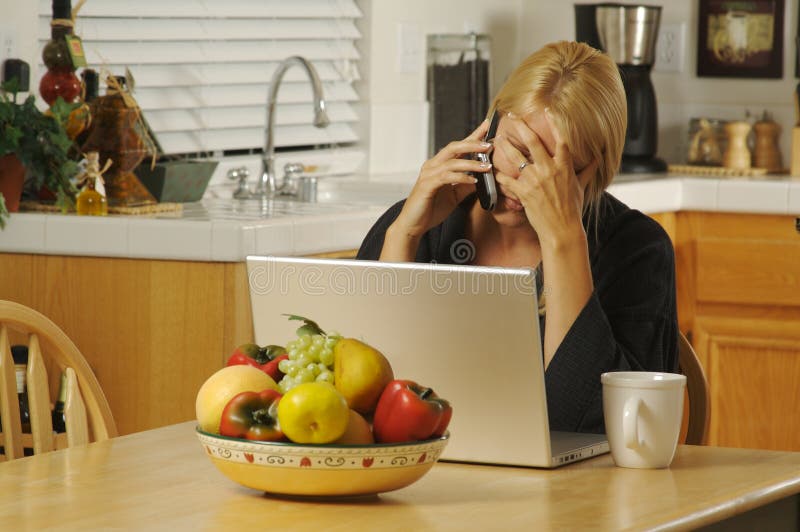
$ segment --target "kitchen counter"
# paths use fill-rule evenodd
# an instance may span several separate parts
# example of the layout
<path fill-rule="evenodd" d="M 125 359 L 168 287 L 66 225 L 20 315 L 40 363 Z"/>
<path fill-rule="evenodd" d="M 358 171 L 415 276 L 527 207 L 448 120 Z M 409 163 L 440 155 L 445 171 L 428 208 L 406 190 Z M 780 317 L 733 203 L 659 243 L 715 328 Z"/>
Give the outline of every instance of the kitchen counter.
<path fill-rule="evenodd" d="M 5 230 L 0 232 L 0 252 L 223 262 L 241 262 L 248 254 L 302 255 L 357 248 L 371 225 L 387 207 L 405 196 L 413 182 L 349 178 L 329 178 L 320 185 L 319 202 L 312 204 L 281 200 L 263 202 L 256 200 L 238 201 L 223 199 L 230 196 L 230 190 L 221 191 L 221 198 L 210 198 L 194 204 L 185 204 L 183 213 L 145 216 L 110 216 L 102 219 L 59 214 L 19 213 L 12 215 Z M 800 215 L 800 180 L 771 175 L 769 179 L 700 178 L 675 175 L 644 176 L 623 176 L 609 188 L 610 192 L 630 206 L 648 213 L 684 211 L 735 212 L 758 214 Z"/>
<path fill-rule="evenodd" d="M 192 419 L 195 392 L 210 374 L 222 367 L 235 346 L 254 340 L 245 258 L 248 254 L 349 256 L 385 208 L 405 196 L 413 183 L 378 175 L 374 179 L 330 178 L 321 180 L 316 204 L 285 201 L 230 200 L 231 189 L 210 190 L 222 196 L 186 205 L 181 215 L 85 217 L 34 213 L 13 213 L 0 239 L 0 298 L 24 303 L 49 317 L 65 331 L 86 357 L 106 393 L 121 435 Z M 635 180 L 627 176 L 610 191 L 629 205 L 655 216 L 675 242 L 678 283 L 678 314 L 682 331 L 693 334 L 693 343 L 705 367 L 737 368 L 733 375 L 709 372 L 713 403 L 710 439 L 714 444 L 800 450 L 800 428 L 785 421 L 785 406 L 796 389 L 794 363 L 800 310 L 800 278 L 794 276 L 800 248 L 793 215 L 800 215 L 800 182 L 788 179 L 752 180 L 715 179 L 674 176 Z M 742 357 L 716 360 L 716 346 L 730 348 L 730 339 L 747 333 L 735 346 Z M 735 420 L 719 417 L 727 404 L 737 404 Z M 770 398 L 759 397 L 759 389 L 774 391 Z M 763 378 L 754 378 L 756 369 L 762 370 Z M 744 423 L 763 419 L 757 427 Z M 744 417 L 737 413 L 757 409 Z"/>

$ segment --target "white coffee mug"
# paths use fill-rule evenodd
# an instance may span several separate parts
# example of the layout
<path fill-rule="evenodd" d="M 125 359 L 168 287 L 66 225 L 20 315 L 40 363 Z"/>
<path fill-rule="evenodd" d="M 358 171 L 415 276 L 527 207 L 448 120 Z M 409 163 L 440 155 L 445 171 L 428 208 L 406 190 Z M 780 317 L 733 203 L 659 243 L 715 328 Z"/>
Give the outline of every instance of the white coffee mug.
<path fill-rule="evenodd" d="M 605 373 L 600 376 L 603 387 L 603 406 L 606 431 L 613 459 L 618 466 L 633 468 L 664 468 L 669 466 L 674 456 L 682 423 L 684 394 L 686 379 L 684 375 L 669 373 L 627 371 Z"/>

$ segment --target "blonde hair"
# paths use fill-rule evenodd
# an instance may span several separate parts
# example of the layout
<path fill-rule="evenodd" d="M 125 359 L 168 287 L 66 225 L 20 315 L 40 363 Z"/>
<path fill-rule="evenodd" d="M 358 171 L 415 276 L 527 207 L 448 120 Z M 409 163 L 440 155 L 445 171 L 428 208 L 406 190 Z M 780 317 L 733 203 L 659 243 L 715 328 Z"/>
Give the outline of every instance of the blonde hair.
<path fill-rule="evenodd" d="M 602 193 L 611 182 L 620 165 L 625 138 L 627 119 L 627 106 L 625 92 L 616 64 L 605 54 L 583 43 L 560 41 L 545 46 L 525 59 L 512 73 L 495 98 L 489 111 L 489 117 L 496 110 L 505 113 L 509 112 L 522 116 L 536 109 L 541 111 L 547 108 L 556 125 L 564 135 L 578 171 L 594 160 L 599 161 L 596 175 L 588 184 L 584 199 L 584 213 L 591 211 L 596 215 Z"/>

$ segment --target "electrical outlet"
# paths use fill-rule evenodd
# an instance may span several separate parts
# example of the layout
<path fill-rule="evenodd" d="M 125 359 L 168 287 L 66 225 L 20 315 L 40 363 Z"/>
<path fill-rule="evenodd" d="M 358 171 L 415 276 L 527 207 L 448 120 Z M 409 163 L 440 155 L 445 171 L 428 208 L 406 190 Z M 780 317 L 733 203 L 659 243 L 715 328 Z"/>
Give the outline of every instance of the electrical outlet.
<path fill-rule="evenodd" d="M 660 72 L 682 72 L 683 68 L 685 44 L 685 23 L 674 23 L 670 24 L 663 24 L 660 29 L 656 44 L 656 58 L 654 66 L 654 70 Z"/>

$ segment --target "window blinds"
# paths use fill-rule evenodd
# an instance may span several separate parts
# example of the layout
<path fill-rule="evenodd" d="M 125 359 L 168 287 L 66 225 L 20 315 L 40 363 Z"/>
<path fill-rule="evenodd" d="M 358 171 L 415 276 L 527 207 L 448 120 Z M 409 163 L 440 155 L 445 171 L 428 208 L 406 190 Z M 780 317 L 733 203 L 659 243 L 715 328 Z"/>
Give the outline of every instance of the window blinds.
<path fill-rule="evenodd" d="M 267 92 L 271 77 L 281 60 L 292 55 L 302 55 L 314 64 L 322 81 L 331 124 L 323 130 L 313 127 L 312 92 L 304 70 L 294 67 L 288 70 L 279 89 L 275 131 L 276 147 L 342 144 L 358 140 L 353 127 L 358 118 L 353 107 L 359 98 L 352 85 L 359 78 L 356 42 L 360 37 L 354 21 L 362 15 L 354 0 L 167 0 L 89 0 L 78 14 L 75 32 L 82 37 L 89 67 L 106 69 L 116 75 L 123 75 L 127 66 L 135 78 L 135 97 L 167 155 L 263 148 Z M 39 37 L 42 46 L 50 38 L 51 0 L 39 0 Z M 44 64 L 40 64 L 40 76 L 44 74 Z"/>

